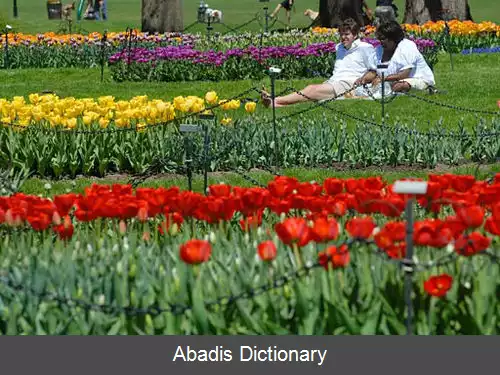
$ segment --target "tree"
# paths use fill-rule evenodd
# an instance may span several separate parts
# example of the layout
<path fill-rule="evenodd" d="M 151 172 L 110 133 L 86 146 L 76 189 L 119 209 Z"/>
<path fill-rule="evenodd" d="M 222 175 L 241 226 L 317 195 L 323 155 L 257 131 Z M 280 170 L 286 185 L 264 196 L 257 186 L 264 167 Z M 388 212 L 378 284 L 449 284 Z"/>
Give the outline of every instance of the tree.
<path fill-rule="evenodd" d="M 416 24 L 422 24 L 428 21 L 433 21 L 457 19 L 458 20 L 472 20 L 472 18 L 469 5 L 467 0 L 406 0 L 405 12 L 404 16 L 403 23 Z"/>
<path fill-rule="evenodd" d="M 364 21 L 361 7 L 362 1 L 360 0 L 320 0 L 319 7 L 319 17 L 320 26 L 331 28 L 338 28 L 344 19 L 353 18 L 360 26 L 364 26 L 365 22 Z"/>
<path fill-rule="evenodd" d="M 142 32 L 147 32 L 152 33 L 157 32 L 161 33 L 168 32 L 180 32 L 184 28 L 183 23 L 182 0 L 142 0 Z"/>

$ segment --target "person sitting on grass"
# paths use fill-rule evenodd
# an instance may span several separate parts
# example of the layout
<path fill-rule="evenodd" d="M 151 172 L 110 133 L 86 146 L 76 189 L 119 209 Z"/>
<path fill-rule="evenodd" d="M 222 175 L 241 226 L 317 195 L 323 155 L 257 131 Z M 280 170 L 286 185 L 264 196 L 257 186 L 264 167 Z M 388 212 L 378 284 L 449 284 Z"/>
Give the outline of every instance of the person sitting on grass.
<path fill-rule="evenodd" d="M 425 90 L 435 85 L 435 78 L 433 73 L 417 46 L 414 42 L 406 38 L 404 31 L 401 26 L 397 21 L 390 21 L 379 26 L 376 31 L 376 35 L 381 44 L 377 49 L 377 58 L 380 64 L 386 64 L 385 75 L 385 80 L 390 86 L 391 92 L 408 92 L 410 89 Z M 378 75 L 372 82 L 372 87 L 377 88 L 381 81 L 381 70 Z"/>
<path fill-rule="evenodd" d="M 336 45 L 336 56 L 333 74 L 325 83 L 309 85 L 299 93 L 295 92 L 285 96 L 276 97 L 274 103 L 276 107 L 281 107 L 311 100 L 316 101 L 329 100 L 336 98 L 352 91 L 357 86 L 369 83 L 376 77 L 377 61 L 375 48 L 370 44 L 359 39 L 360 26 L 352 19 L 346 19 L 339 28 L 342 42 Z M 262 90 L 262 101 L 264 106 L 269 107 L 272 103 L 271 97 L 267 91 Z"/>

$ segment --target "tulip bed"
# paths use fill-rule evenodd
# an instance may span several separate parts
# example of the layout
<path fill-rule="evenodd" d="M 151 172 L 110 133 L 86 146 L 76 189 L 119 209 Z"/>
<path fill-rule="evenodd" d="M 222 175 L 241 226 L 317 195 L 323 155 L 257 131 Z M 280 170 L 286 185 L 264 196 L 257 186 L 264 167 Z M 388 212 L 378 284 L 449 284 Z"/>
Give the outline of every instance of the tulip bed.
<path fill-rule="evenodd" d="M 324 113 L 313 119 L 305 115 L 290 119 L 279 119 L 277 126 L 279 147 L 275 149 L 271 120 L 266 116 L 244 115 L 234 120 L 230 117 L 224 117 L 210 126 L 209 171 L 226 171 L 273 166 L 277 161 L 281 167 L 325 167 L 337 162 L 359 167 L 391 165 L 410 165 L 420 167 L 434 167 L 438 163 L 449 165 L 458 165 L 464 162 L 496 162 L 500 145 L 500 138 L 490 135 L 500 132 L 500 122 L 495 120 L 488 123 L 480 118 L 473 132 L 462 128 L 447 131 L 440 124 L 419 132 L 414 127 L 401 124 L 381 126 L 360 123 L 349 127 L 343 118 L 331 113 Z M 46 125 L 32 125 L 20 128 L 7 125 L 0 128 L 0 159 L 18 172 L 23 171 L 40 177 L 59 178 L 68 176 L 74 179 L 77 175 L 104 176 L 111 173 L 143 173 L 153 165 L 157 173 L 185 173 L 184 152 L 184 135 L 179 132 L 179 123 L 197 123 L 197 118 L 147 126 L 140 120 L 127 118 L 131 125 L 120 128 L 116 122 L 101 130 L 99 122 L 84 126 L 85 117 L 77 120 L 78 126 L 74 129 L 58 127 L 48 129 Z M 192 168 L 196 173 L 204 170 L 204 135 L 199 133 L 190 135 L 192 142 Z M 254 103 L 249 102 L 244 105 L 251 111 Z M 73 130 L 90 131 L 84 134 Z M 228 107 L 236 103 L 227 102 Z"/>
<path fill-rule="evenodd" d="M 223 80 L 260 79 L 266 77 L 266 69 L 270 66 L 277 66 L 285 68 L 280 76 L 281 79 L 321 77 L 331 77 L 332 68 L 335 55 L 336 41 L 308 44 L 307 39 L 294 45 L 278 46 L 265 46 L 261 48 L 253 44 L 245 48 L 235 48 L 224 50 L 198 50 L 189 45 L 158 47 L 153 49 L 141 48 L 125 49 L 109 57 L 109 64 L 114 81 L 190 81 L 209 80 L 216 81 Z M 413 39 L 431 67 L 436 63 L 437 59 L 435 44 L 431 39 Z M 381 43 L 376 39 L 365 38 L 361 39 L 377 47 Z"/>
<path fill-rule="evenodd" d="M 123 32 L 113 32 L 106 35 L 106 41 L 100 33 L 61 35 L 50 33 L 28 35 L 20 33 L 9 34 L 9 59 L 8 64 L 10 68 L 44 68 L 55 67 L 59 68 L 70 67 L 87 68 L 100 65 L 104 54 L 106 60 L 108 56 L 115 56 L 110 60 L 111 64 L 125 54 L 128 62 L 129 48 L 135 56 L 144 49 L 155 51 L 154 57 L 162 57 L 175 51 L 175 47 L 182 47 L 182 51 L 176 51 L 178 56 L 190 49 L 198 53 L 211 51 L 215 53 L 234 50 L 244 53 L 247 47 L 260 45 L 260 33 L 250 33 L 219 35 L 210 39 L 200 34 L 181 34 L 177 33 L 149 34 L 133 30 L 131 34 Z M 404 25 L 410 36 L 422 42 L 426 55 L 432 65 L 436 59 L 427 49 L 433 44 L 439 43 L 434 50 L 445 50 L 457 53 L 465 49 L 476 48 L 490 48 L 498 46 L 499 30 L 500 26 L 490 22 L 475 23 L 452 21 L 450 25 L 450 38 L 443 44 L 444 22 L 439 22 L 422 25 Z M 309 31 L 294 30 L 284 33 L 271 33 L 263 38 L 263 46 L 268 48 L 275 47 L 288 48 L 288 52 L 295 52 L 302 62 L 299 66 L 291 67 L 295 74 L 306 77 L 323 72 L 324 69 L 304 70 L 309 60 L 302 56 L 309 45 L 328 46 L 329 42 L 338 41 L 337 29 L 315 28 Z M 374 38 L 374 28 L 367 28 L 364 35 L 368 38 Z M 0 51 L 0 64 L 4 66 L 6 51 L 3 47 Z M 0 44 L 5 46 L 5 35 L 1 34 Z M 253 60 L 245 59 L 246 71 Z M 303 47 L 301 51 L 294 47 L 299 43 Z M 117 78 L 122 77 L 123 73 L 115 74 Z M 258 67 L 252 67 L 252 74 L 258 74 L 253 71 Z M 330 72 L 330 65 L 325 71 Z M 278 62 L 272 59 L 272 63 Z"/>
<path fill-rule="evenodd" d="M 215 91 L 209 91 L 203 97 L 193 96 L 177 96 L 170 101 L 156 99 L 150 100 L 146 95 L 133 97 L 129 100 L 117 100 L 112 96 L 103 96 L 96 99 L 90 98 L 83 98 L 79 99 L 72 97 L 61 98 L 53 94 L 40 95 L 35 93 L 28 95 L 28 101 L 22 96 L 14 97 L 11 101 L 6 99 L 0 99 L 0 120 L 5 126 L 14 125 L 16 130 L 21 131 L 26 127 L 37 125 L 41 127 L 63 130 L 82 129 L 106 129 L 111 123 L 117 128 L 128 128 L 132 126 L 138 131 L 146 127 L 171 121 L 182 115 L 205 112 L 207 106 L 217 106 L 218 111 L 226 112 L 240 108 L 241 100 L 233 100 L 220 99 Z M 256 102 L 246 102 L 243 106 L 247 113 L 254 113 L 256 106 Z"/>
<path fill-rule="evenodd" d="M 0 333 L 6 334 L 405 334 L 405 305 L 403 297 L 403 271 L 398 265 L 406 253 L 406 231 L 403 210 L 409 197 L 393 192 L 393 186 L 379 177 L 346 180 L 327 178 L 321 183 L 300 181 L 289 177 L 277 177 L 264 188 L 246 188 L 221 184 L 211 185 L 207 196 L 175 188 L 140 188 L 134 191 L 127 185 L 92 185 L 82 194 L 65 194 L 48 198 L 18 194 L 0 198 L 1 249 L 0 254 Z M 429 175 L 427 194 L 417 197 L 413 239 L 415 245 L 413 291 L 415 334 L 499 334 L 499 293 L 500 173 L 491 181 L 479 181 L 469 175 Z"/>
<path fill-rule="evenodd" d="M 447 22 L 449 30 L 446 32 L 446 24 L 443 20 L 435 22 L 431 21 L 425 23 L 421 25 L 411 24 L 403 24 L 402 26 L 409 35 L 422 38 L 429 38 L 440 43 L 439 48 L 449 52 L 457 53 L 465 49 L 474 48 L 487 48 L 497 46 L 499 42 L 500 34 L 500 26 L 493 22 L 485 21 L 478 23 L 467 21 L 452 20 Z M 320 27 L 312 28 L 312 33 L 324 35 L 331 35 L 336 33 L 337 29 L 332 29 Z M 375 33 L 375 28 L 369 25 L 364 33 L 368 35 Z"/>

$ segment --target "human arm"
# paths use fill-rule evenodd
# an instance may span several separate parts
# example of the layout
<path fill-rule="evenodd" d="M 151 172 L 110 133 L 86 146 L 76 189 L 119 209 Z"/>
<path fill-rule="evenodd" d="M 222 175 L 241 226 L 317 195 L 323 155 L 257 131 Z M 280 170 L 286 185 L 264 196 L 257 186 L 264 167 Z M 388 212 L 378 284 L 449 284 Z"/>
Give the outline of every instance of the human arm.
<path fill-rule="evenodd" d="M 355 85 L 363 85 L 372 82 L 377 76 L 377 53 L 374 47 L 371 46 L 363 49 L 363 58 L 364 64 L 367 70 L 367 71 L 363 76 L 359 78 L 355 81 Z"/>
<path fill-rule="evenodd" d="M 369 70 L 371 71 L 366 72 L 363 76 L 357 79 L 354 83 L 355 86 L 363 85 L 368 83 L 372 83 L 377 76 L 377 75 L 376 71 Z"/>
<path fill-rule="evenodd" d="M 409 69 L 405 69 L 395 74 L 387 75 L 389 76 L 385 77 L 385 81 L 391 82 L 400 81 L 404 79 L 409 78 L 412 68 L 407 68 Z"/>

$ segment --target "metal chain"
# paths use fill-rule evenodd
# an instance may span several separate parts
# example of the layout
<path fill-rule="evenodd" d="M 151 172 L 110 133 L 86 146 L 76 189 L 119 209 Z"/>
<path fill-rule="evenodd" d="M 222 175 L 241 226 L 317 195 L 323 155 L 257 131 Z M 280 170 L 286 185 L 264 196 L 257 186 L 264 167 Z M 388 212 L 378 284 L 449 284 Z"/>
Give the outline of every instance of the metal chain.
<path fill-rule="evenodd" d="M 473 109 L 450 104 L 442 103 L 408 92 L 402 94 L 434 105 L 446 108 L 472 113 L 487 114 L 491 115 L 500 116 L 500 112 L 496 111 L 490 111 Z"/>
<path fill-rule="evenodd" d="M 320 106 L 324 106 L 328 110 L 349 118 L 385 129 L 393 131 L 401 131 L 411 135 L 417 135 L 425 137 L 446 138 L 461 139 L 472 138 L 473 134 L 463 134 L 459 135 L 453 134 L 441 134 L 433 132 L 422 132 L 415 130 L 403 129 L 379 123 L 352 115 L 326 105 L 340 96 L 345 95 L 345 92 L 335 98 L 329 99 L 319 103 L 319 104 L 312 108 L 308 108 L 304 110 L 295 112 L 290 115 L 279 118 L 280 119 L 292 117 L 314 109 Z M 496 137 L 500 136 L 500 132 L 492 132 L 488 133 L 481 133 L 475 135 L 483 138 L 490 137 Z M 313 99 L 299 91 L 294 91 L 309 100 L 316 101 Z M 354 91 L 352 89 L 348 91 Z"/>

